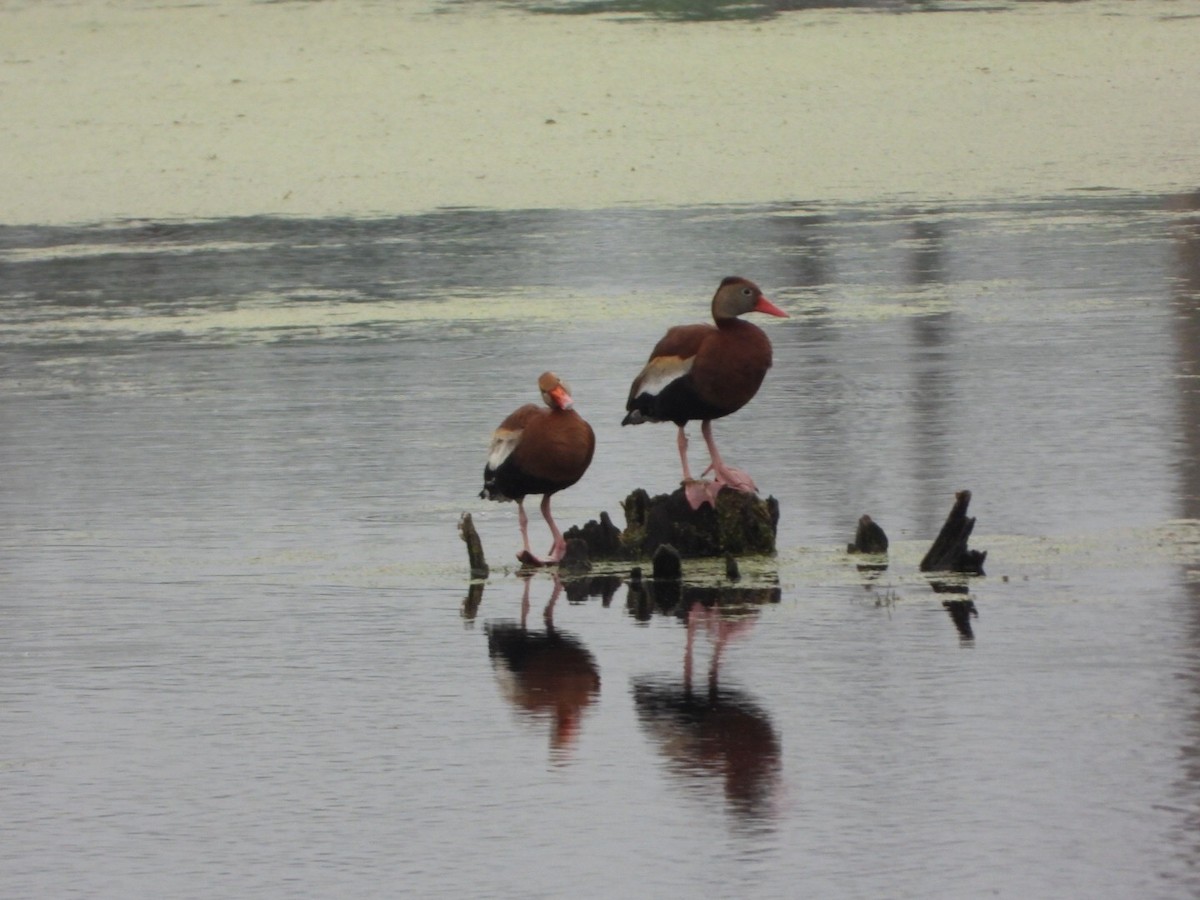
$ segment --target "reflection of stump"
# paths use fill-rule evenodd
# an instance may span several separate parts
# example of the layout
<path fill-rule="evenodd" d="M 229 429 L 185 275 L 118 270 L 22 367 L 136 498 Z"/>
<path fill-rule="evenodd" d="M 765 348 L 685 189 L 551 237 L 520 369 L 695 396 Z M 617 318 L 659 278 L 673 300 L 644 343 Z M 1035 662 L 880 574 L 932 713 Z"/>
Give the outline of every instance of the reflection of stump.
<path fill-rule="evenodd" d="M 624 580 L 620 575 L 608 574 L 609 575 L 573 576 L 564 581 L 564 588 L 568 601 L 573 604 L 582 603 L 593 597 L 599 597 L 604 608 L 609 607 L 619 588 L 624 584 Z"/>
<path fill-rule="evenodd" d="M 601 513 L 599 522 L 591 521 L 581 527 L 573 527 L 564 532 L 567 539 L 577 538 L 587 542 L 591 560 L 640 559 L 652 557 L 661 545 L 670 544 L 682 558 L 717 557 L 728 555 L 773 555 L 780 507 L 773 496 L 764 500 L 755 495 L 725 489 L 718 494 L 715 508 L 707 504 L 695 511 L 689 506 L 681 487 L 671 494 L 652 497 L 639 487 L 622 502 L 627 524 L 624 532 L 618 532 L 606 513 Z"/>
<path fill-rule="evenodd" d="M 963 490 L 956 494 L 956 501 L 935 541 L 920 564 L 921 572 L 946 571 L 983 575 L 983 563 L 986 558 L 986 551 L 970 550 L 966 546 L 977 520 L 965 514 L 971 499 L 971 491 Z"/>
<path fill-rule="evenodd" d="M 965 641 L 974 641 L 974 636 L 971 621 L 971 617 L 978 617 L 978 611 L 973 601 L 969 599 L 965 600 L 943 600 L 943 606 L 949 614 L 961 638 Z"/>
<path fill-rule="evenodd" d="M 475 579 L 468 586 L 468 592 L 462 606 L 462 617 L 468 621 L 474 621 L 483 598 L 484 583 Z"/>
<path fill-rule="evenodd" d="M 778 586 L 744 587 L 729 585 L 702 585 L 688 584 L 675 580 L 658 581 L 653 579 L 642 579 L 640 569 L 635 569 L 636 576 L 629 581 L 626 603 L 630 613 L 638 621 L 649 621 L 655 614 L 685 616 L 695 603 L 708 607 L 741 608 L 751 606 L 781 603 L 782 591 Z"/>

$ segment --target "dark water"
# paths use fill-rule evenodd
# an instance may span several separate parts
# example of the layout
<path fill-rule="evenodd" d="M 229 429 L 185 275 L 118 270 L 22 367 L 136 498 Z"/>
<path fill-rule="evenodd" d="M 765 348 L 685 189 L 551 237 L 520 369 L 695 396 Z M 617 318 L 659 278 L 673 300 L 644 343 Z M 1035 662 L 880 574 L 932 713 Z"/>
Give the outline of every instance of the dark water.
<path fill-rule="evenodd" d="M 617 896 L 1192 896 L 1199 893 L 1200 623 L 1200 200 L 1084 194 L 1036 202 L 929 208 L 795 207 L 500 213 L 466 210 L 380 221 L 230 221 L 0 229 L 0 616 L 0 788 L 7 829 L 0 851 L 0 892 L 7 896 Z M 768 324 L 777 362 L 754 404 L 715 428 L 724 452 L 781 501 L 780 553 L 722 592 L 691 583 L 670 608 L 636 594 L 619 577 L 559 586 L 545 573 L 526 583 L 504 569 L 519 546 L 514 510 L 475 499 L 490 431 L 550 367 L 567 377 L 600 445 L 590 474 L 554 504 L 564 525 L 611 510 L 632 486 L 668 490 L 679 477 L 671 429 L 618 427 L 628 383 L 667 324 L 701 319 L 720 276 L 750 275 L 794 318 Z M 988 574 L 957 594 L 936 593 L 915 567 L 959 489 L 970 487 Z M 894 540 L 889 569 L 863 573 L 841 552 L 862 512 L 872 513 Z M 457 518 L 473 512 L 495 572 L 470 593 Z"/>

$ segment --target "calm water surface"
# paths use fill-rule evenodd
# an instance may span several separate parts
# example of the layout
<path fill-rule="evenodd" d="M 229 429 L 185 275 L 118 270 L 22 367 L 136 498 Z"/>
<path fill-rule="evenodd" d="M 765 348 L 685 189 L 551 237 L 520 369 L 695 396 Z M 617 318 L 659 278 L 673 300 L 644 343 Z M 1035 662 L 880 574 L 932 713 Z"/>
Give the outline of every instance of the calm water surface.
<path fill-rule="evenodd" d="M 0 788 L 7 828 L 0 850 L 0 893 L 11 897 L 440 896 L 1182 897 L 1200 894 L 1200 612 L 1200 200 L 1083 194 L 1037 202 L 931 208 L 795 207 L 499 213 L 464 210 L 382 221 L 228 221 L 0 230 L 0 613 Z M 609 510 L 634 486 L 667 491 L 679 477 L 671 428 L 619 428 L 627 384 L 666 325 L 702 319 L 720 276 L 750 275 L 794 318 L 767 322 L 777 362 L 754 404 L 715 427 L 724 452 L 781 501 L 780 553 L 719 594 L 697 568 L 673 610 L 647 602 L 618 577 L 560 586 L 545 572 L 526 582 L 508 568 L 519 545 L 514 508 L 476 499 L 489 433 L 550 367 L 567 377 L 600 442 L 592 472 L 555 504 L 567 525 Z M 916 567 L 960 488 L 970 488 L 988 575 L 954 594 L 937 593 Z M 887 571 L 862 573 L 841 550 L 868 511 L 894 540 Z M 495 571 L 471 592 L 456 521 L 472 511 Z"/>

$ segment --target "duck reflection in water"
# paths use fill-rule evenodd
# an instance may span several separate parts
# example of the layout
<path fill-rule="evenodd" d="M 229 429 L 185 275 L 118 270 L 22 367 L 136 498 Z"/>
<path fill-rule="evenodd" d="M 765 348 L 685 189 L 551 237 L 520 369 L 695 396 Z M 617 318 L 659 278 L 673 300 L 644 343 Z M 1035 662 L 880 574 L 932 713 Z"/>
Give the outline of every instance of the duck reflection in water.
<path fill-rule="evenodd" d="M 531 577 L 525 577 L 519 622 L 490 622 L 486 624 L 489 654 L 503 692 L 508 700 L 518 712 L 538 722 L 548 721 L 550 725 L 550 745 L 552 754 L 561 754 L 569 749 L 577 738 L 584 713 L 599 695 L 600 677 L 594 657 L 578 639 L 557 629 L 553 621 L 553 610 L 563 590 L 563 584 L 555 573 L 551 597 L 543 612 L 544 630 L 530 630 L 527 623 L 530 607 Z"/>
<path fill-rule="evenodd" d="M 758 616 L 743 605 L 736 609 L 723 608 L 709 597 L 706 605 L 685 587 L 682 608 L 686 610 L 687 633 L 681 683 L 663 677 L 645 677 L 633 679 L 633 694 L 640 721 L 677 774 L 707 782 L 710 778 L 721 778 L 725 801 L 729 810 L 742 822 L 758 824 L 771 819 L 781 778 L 781 744 L 770 717 L 746 692 L 719 684 L 719 672 L 728 643 L 751 630 Z M 706 633 L 712 646 L 705 687 L 698 690 L 692 687 L 697 637 Z M 750 598 L 763 592 L 750 589 L 742 589 Z M 724 588 L 721 594 L 739 593 L 739 589 Z"/>

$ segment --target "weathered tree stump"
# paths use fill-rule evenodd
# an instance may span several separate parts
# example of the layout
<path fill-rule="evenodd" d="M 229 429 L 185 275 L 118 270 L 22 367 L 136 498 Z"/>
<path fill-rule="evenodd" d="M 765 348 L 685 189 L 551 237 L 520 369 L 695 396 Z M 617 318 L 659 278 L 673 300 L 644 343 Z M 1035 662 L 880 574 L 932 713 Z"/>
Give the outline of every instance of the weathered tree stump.
<path fill-rule="evenodd" d="M 459 533 L 467 546 L 471 576 L 478 579 L 486 579 L 490 571 L 484 555 L 481 541 L 469 513 L 464 513 L 460 519 L 459 526 Z"/>
<path fill-rule="evenodd" d="M 859 518 L 854 541 L 847 545 L 847 554 L 859 554 L 871 558 L 857 564 L 858 570 L 864 572 L 882 572 L 888 568 L 887 553 L 889 544 L 888 539 L 882 528 L 868 515 L 864 514 Z"/>
<path fill-rule="evenodd" d="M 983 563 L 987 555 L 986 551 L 970 550 L 966 545 L 975 525 L 975 518 L 965 515 L 972 496 L 970 490 L 963 490 L 956 493 L 956 501 L 935 541 L 921 562 L 919 567 L 922 572 L 947 571 L 978 575 L 984 575 Z"/>
<path fill-rule="evenodd" d="M 566 551 L 559 563 L 559 570 L 565 574 L 582 574 L 591 570 L 592 566 L 588 544 L 583 540 L 576 538 L 567 539 Z"/>
<path fill-rule="evenodd" d="M 889 543 L 888 538 L 881 527 L 868 515 L 864 514 L 859 519 L 855 536 L 854 542 L 847 545 L 847 553 L 880 554 L 887 554 Z"/>
<path fill-rule="evenodd" d="M 581 526 L 575 526 L 568 529 L 564 536 L 568 542 L 568 548 L 572 539 L 582 540 L 587 550 L 589 558 L 604 559 L 623 559 L 622 533 L 613 523 L 607 512 L 601 512 L 599 521 L 591 520 Z"/>
<path fill-rule="evenodd" d="M 694 511 L 688 503 L 681 487 L 672 493 L 652 497 L 642 488 L 628 495 L 622 505 L 627 523 L 624 531 L 618 531 L 607 513 L 600 513 L 600 520 L 569 528 L 563 535 L 569 540 L 576 538 L 586 542 L 591 560 L 633 560 L 651 558 L 661 545 L 671 545 L 682 558 L 719 557 L 727 555 L 773 555 L 779 515 L 778 501 L 772 496 L 764 500 L 754 495 L 726 489 L 718 493 L 715 507 L 707 504 Z"/>

